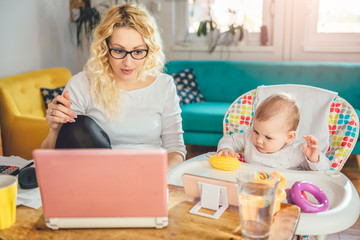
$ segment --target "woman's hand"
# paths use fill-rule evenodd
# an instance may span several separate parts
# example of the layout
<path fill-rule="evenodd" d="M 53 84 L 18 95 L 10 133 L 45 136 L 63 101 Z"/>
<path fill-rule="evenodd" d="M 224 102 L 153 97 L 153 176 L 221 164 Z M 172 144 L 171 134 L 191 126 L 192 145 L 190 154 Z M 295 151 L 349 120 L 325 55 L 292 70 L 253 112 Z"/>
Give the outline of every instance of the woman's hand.
<path fill-rule="evenodd" d="M 67 90 L 63 95 L 64 96 L 59 95 L 54 98 L 52 102 L 48 105 L 48 109 L 46 111 L 46 120 L 52 130 L 59 131 L 63 123 L 71 122 L 75 122 L 76 115 L 71 109 L 71 105 L 69 93 Z"/>
<path fill-rule="evenodd" d="M 307 143 L 302 146 L 303 148 L 303 150 L 306 156 L 309 160 L 311 162 L 316 163 L 314 162 L 319 162 L 319 144 L 318 139 L 311 135 L 304 136 L 304 137 Z"/>

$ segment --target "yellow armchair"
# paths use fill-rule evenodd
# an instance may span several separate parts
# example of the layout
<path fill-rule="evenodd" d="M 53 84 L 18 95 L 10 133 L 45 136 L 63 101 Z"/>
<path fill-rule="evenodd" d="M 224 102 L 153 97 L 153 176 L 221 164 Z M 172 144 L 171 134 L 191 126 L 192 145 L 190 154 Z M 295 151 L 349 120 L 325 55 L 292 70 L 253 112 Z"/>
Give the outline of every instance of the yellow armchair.
<path fill-rule="evenodd" d="M 32 151 L 37 148 L 40 148 L 42 142 L 46 137 L 49 131 L 49 127 L 45 118 L 45 108 L 40 90 L 40 88 L 57 88 L 65 85 L 71 77 L 70 71 L 65 68 L 50 68 L 7 77 L 0 79 L 0 117 L 1 133 L 3 148 L 3 152 L 4 156 L 10 156 L 12 155 L 19 156 L 25 159 L 32 159 Z"/>
<path fill-rule="evenodd" d="M 3 156 L 3 149 L 2 145 L 1 132 L 1 124 L 0 127 L 0 156 Z"/>

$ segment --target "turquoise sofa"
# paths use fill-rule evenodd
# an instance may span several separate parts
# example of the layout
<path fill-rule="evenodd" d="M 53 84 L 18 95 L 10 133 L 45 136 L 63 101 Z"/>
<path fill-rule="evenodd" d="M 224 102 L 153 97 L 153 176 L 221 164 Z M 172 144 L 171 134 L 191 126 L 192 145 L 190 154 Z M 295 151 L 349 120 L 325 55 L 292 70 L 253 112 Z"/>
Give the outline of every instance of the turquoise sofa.
<path fill-rule="evenodd" d="M 169 61 L 166 65 L 166 72 L 170 74 L 180 72 L 186 69 L 193 69 L 198 84 L 198 88 L 205 98 L 205 102 L 201 102 L 182 105 L 182 113 L 185 144 L 216 146 L 223 133 L 223 118 L 228 108 L 235 99 L 244 93 L 256 88 L 261 85 L 290 84 L 300 84 L 313 86 L 335 91 L 352 105 L 360 117 L 360 63 L 320 62 L 274 62 L 252 61 L 198 61 L 183 60 L 179 61 Z M 360 154 L 360 142 L 359 138 L 353 152 L 355 154 Z"/>

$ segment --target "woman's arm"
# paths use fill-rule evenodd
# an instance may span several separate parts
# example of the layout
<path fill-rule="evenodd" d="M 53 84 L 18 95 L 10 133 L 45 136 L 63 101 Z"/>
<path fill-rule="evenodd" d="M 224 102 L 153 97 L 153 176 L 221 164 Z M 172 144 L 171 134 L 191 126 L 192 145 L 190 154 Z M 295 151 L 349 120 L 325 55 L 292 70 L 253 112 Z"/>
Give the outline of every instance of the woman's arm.
<path fill-rule="evenodd" d="M 55 148 L 55 146 L 58 134 L 58 131 L 56 131 L 52 129 L 50 129 L 49 133 L 45 140 L 42 142 L 41 147 L 43 149 L 51 149 Z"/>
<path fill-rule="evenodd" d="M 182 154 L 178 152 L 170 152 L 172 153 L 168 153 L 168 170 L 183 162 L 184 160 L 184 158 Z"/>
<path fill-rule="evenodd" d="M 164 104 L 164 109 L 161 116 L 162 120 L 162 129 L 161 138 L 163 147 L 168 151 L 169 155 L 169 168 L 170 168 L 184 161 L 186 154 L 186 150 L 183 137 L 181 110 L 179 103 L 179 99 L 176 91 L 176 87 L 172 78 L 168 75 L 168 81 L 162 92 L 166 93 Z"/>

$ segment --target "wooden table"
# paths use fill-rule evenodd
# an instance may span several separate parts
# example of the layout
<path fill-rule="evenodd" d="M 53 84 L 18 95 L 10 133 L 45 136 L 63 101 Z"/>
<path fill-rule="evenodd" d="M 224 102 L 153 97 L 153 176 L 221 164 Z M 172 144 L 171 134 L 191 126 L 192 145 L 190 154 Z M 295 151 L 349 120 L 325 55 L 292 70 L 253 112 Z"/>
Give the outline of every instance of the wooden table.
<path fill-rule="evenodd" d="M 22 206 L 17 208 L 17 216 L 16 223 L 10 228 L 0 231 L 0 240 L 23 240 L 40 239 L 44 240 L 69 239 L 83 240 L 94 239 L 150 239 L 214 239 L 242 239 L 238 233 L 239 217 L 237 206 L 228 208 L 218 220 L 203 217 L 191 214 L 188 212 L 195 203 L 191 197 L 186 196 L 182 187 L 169 185 L 170 194 L 169 201 L 169 224 L 166 228 L 160 229 L 91 229 L 51 230 L 46 227 L 44 221 L 41 208 L 37 210 Z M 282 204 L 281 209 L 275 216 L 271 231 L 270 240 L 289 240 L 293 237 L 298 222 L 300 211 L 297 206 L 288 204 Z"/>

